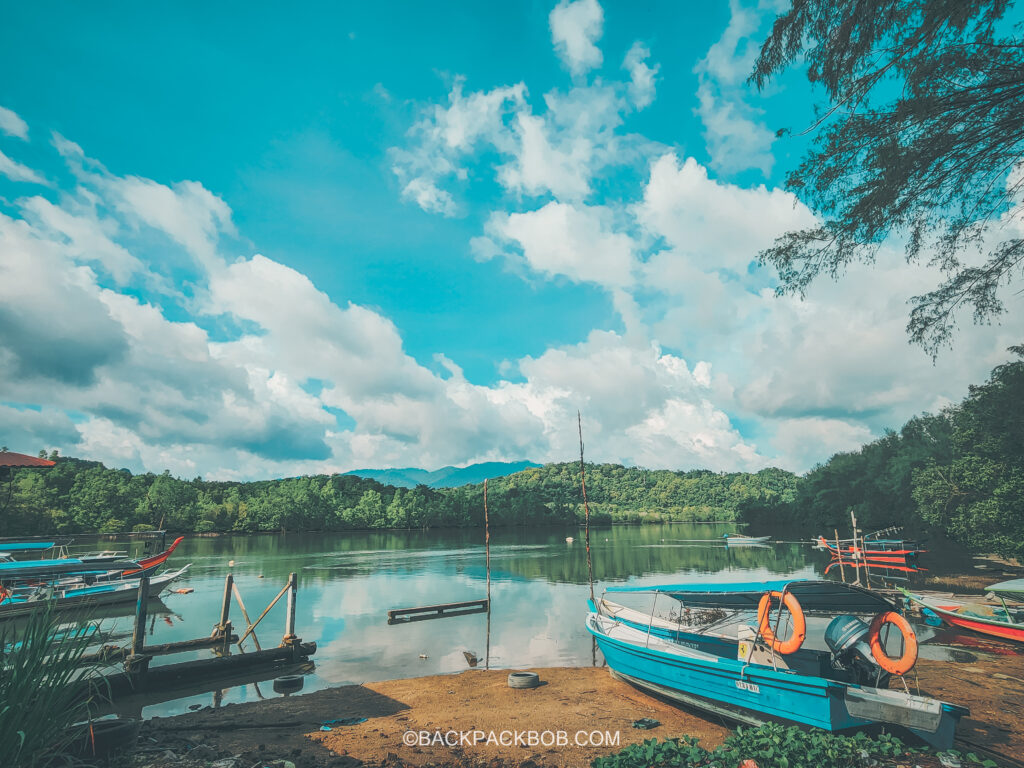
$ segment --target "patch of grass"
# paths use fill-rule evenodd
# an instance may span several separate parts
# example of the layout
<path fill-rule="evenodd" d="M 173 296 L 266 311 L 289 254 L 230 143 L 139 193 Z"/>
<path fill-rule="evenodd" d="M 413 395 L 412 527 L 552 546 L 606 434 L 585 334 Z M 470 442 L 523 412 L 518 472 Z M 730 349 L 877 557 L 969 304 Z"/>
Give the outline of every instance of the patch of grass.
<path fill-rule="evenodd" d="M 695 739 L 687 736 L 663 741 L 652 739 L 629 747 L 616 754 L 595 759 L 591 768 L 705 768 L 739 765 L 743 760 L 752 759 L 762 768 L 859 768 L 871 764 L 871 760 L 901 757 L 917 751 L 906 746 L 898 738 L 885 734 L 873 738 L 861 733 L 848 736 L 778 724 L 767 724 L 757 728 L 739 728 L 714 750 L 702 748 Z"/>
<path fill-rule="evenodd" d="M 51 606 L 43 604 L 18 628 L 8 622 L 0 632 L 0 764 L 6 768 L 40 768 L 53 764 L 65 755 L 72 741 L 82 736 L 82 730 L 72 728 L 74 723 L 89 719 L 101 692 L 102 678 L 94 675 L 100 665 L 84 665 L 80 663 L 86 650 L 94 640 L 95 626 L 81 616 L 71 620 L 58 618 Z"/>

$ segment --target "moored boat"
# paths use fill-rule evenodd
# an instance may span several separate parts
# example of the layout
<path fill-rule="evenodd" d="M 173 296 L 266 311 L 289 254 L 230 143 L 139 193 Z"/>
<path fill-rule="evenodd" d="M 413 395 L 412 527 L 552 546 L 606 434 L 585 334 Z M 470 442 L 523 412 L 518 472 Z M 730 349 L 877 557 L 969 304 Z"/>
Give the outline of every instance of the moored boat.
<path fill-rule="evenodd" d="M 49 603 L 56 610 L 98 607 L 137 600 L 140 579 L 128 579 L 89 585 L 80 580 L 66 585 L 59 582 L 41 583 L 29 588 L 10 589 L 0 586 L 0 619 L 26 615 Z M 150 581 L 150 597 L 155 598 L 175 580 L 184 575 L 191 564 L 178 570 L 153 577 Z M 0 575 L 0 585 L 4 581 Z"/>
<path fill-rule="evenodd" d="M 991 585 L 986 589 L 1002 599 L 1020 602 L 1024 602 L 1024 579 L 1015 579 Z"/>
<path fill-rule="evenodd" d="M 888 601 L 865 590 L 835 582 L 797 581 L 716 585 L 692 584 L 636 588 L 611 588 L 605 592 L 629 592 L 654 598 L 649 613 L 615 611 L 607 598 L 592 603 L 586 624 L 614 673 L 643 689 L 746 723 L 777 719 L 837 731 L 873 725 L 901 727 L 939 749 L 951 746 L 957 722 L 968 711 L 956 705 L 880 686 L 892 675 L 905 675 L 916 661 L 916 639 L 911 628 Z M 895 623 L 905 644 L 897 659 L 887 656 L 888 639 L 882 626 Z M 773 602 L 785 603 L 789 619 L 771 618 Z M 659 597 L 671 607 L 667 617 L 658 617 L 655 610 Z M 877 613 L 870 626 L 854 615 Z"/>
<path fill-rule="evenodd" d="M 936 615 L 949 625 L 994 637 L 1024 643 L 1024 609 L 1016 610 L 1007 607 L 1004 602 L 1003 607 L 962 602 L 946 603 L 936 599 L 929 599 L 902 589 L 901 592 L 909 599 Z"/>
<path fill-rule="evenodd" d="M 754 537 L 741 534 L 722 534 L 725 541 L 728 546 L 761 545 L 766 544 L 771 540 L 771 536 L 766 536 Z"/>

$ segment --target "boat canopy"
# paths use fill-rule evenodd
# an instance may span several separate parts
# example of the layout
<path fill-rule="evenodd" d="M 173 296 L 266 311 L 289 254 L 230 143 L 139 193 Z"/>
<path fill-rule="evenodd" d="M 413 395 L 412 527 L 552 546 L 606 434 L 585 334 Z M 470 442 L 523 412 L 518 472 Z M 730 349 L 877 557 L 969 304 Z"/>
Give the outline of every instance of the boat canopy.
<path fill-rule="evenodd" d="M 42 551 L 53 548 L 57 542 L 49 541 L 42 541 L 40 542 L 12 542 L 0 544 L 0 550 L 7 552 L 38 551 Z"/>
<path fill-rule="evenodd" d="M 651 593 L 666 594 L 687 605 L 739 609 L 756 608 L 761 598 L 766 592 L 786 590 L 794 595 L 804 611 L 822 611 L 834 614 L 842 612 L 857 613 L 876 613 L 896 609 L 890 602 L 878 595 L 862 588 L 840 582 L 823 580 L 801 581 L 777 580 L 773 581 L 726 583 L 702 583 L 698 582 L 670 585 L 655 585 L 643 587 L 609 587 L 606 591 L 610 593 Z"/>

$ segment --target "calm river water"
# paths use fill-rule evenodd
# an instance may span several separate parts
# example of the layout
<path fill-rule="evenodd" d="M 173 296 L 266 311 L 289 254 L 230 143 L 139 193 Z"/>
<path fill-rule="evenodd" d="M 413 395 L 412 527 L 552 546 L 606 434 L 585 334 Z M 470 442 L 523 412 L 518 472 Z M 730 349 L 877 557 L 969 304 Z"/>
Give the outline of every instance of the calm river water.
<path fill-rule="evenodd" d="M 304 692 L 327 686 L 467 670 L 466 650 L 486 660 L 488 621 L 485 613 L 388 626 L 386 610 L 483 598 L 487 592 L 482 530 L 267 535 L 186 539 L 166 565 L 169 570 L 191 562 L 188 574 L 172 586 L 193 588 L 190 594 L 168 593 L 153 607 L 147 644 L 189 639 L 209 634 L 218 617 L 225 575 L 232 572 L 251 617 L 255 618 L 284 585 L 290 572 L 298 573 L 297 635 L 318 645 L 313 672 L 306 677 Z M 491 538 L 490 667 L 505 668 L 593 664 L 593 645 L 583 626 L 588 594 L 586 556 L 580 528 L 496 529 Z M 828 555 L 794 539 L 765 548 L 729 548 L 712 540 L 737 529 L 729 524 L 675 524 L 598 528 L 591 531 L 596 590 L 613 583 L 655 584 L 690 580 L 745 581 L 787 577 L 811 578 L 822 575 Z M 189 706 L 236 702 L 277 695 L 266 681 L 165 701 L 141 700 L 129 706 L 149 717 L 186 711 Z M 257 633 L 264 646 L 277 646 L 285 628 L 285 599 L 281 600 L 262 622 Z M 132 606 L 103 621 L 103 628 L 121 637 L 130 632 Z M 970 570 L 966 560 L 945 554 L 923 563 L 951 573 Z M 210 656 L 206 650 L 154 660 L 160 663 Z M 231 606 L 235 628 L 246 626 L 236 604 Z M 806 541 L 812 532 L 799 532 Z"/>

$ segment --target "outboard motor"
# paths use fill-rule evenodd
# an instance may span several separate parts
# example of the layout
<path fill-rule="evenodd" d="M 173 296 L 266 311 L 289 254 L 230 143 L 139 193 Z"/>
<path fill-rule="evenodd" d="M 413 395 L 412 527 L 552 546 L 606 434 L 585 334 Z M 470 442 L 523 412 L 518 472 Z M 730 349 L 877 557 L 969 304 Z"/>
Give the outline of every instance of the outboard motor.
<path fill-rule="evenodd" d="M 849 615 L 840 615 L 833 619 L 825 630 L 824 639 L 832 653 L 834 666 L 849 673 L 853 682 L 863 685 L 877 687 L 886 687 L 890 675 L 879 667 L 866 640 L 870 628 L 868 624 L 855 616 Z"/>

